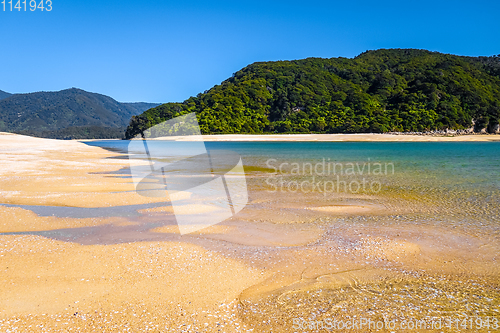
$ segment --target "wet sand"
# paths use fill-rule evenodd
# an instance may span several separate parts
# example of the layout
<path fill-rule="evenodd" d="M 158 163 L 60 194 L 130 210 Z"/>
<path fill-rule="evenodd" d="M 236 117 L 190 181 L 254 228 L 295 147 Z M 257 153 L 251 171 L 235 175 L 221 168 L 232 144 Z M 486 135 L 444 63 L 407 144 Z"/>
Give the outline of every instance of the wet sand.
<path fill-rule="evenodd" d="M 449 226 L 420 223 L 421 214 L 429 214 L 426 203 L 397 197 L 340 194 L 328 197 L 318 194 L 269 193 L 262 188 L 258 172 L 249 174 L 249 205 L 234 217 L 219 224 L 188 235 L 180 236 L 169 205 L 137 209 L 137 215 L 78 218 L 38 215 L 25 206 L 0 206 L 0 331 L 47 332 L 141 331 L 192 332 L 293 332 L 294 318 L 319 321 L 328 318 L 345 319 L 358 317 L 395 319 L 477 315 L 500 317 L 499 241 L 497 236 L 471 232 Z M 120 159 L 118 154 L 74 142 L 39 139 L 10 135 L 0 135 L 0 203 L 15 205 L 47 205 L 55 207 L 103 208 L 146 203 L 146 198 L 134 194 L 132 180 L 115 171 L 128 167 L 128 160 Z"/>

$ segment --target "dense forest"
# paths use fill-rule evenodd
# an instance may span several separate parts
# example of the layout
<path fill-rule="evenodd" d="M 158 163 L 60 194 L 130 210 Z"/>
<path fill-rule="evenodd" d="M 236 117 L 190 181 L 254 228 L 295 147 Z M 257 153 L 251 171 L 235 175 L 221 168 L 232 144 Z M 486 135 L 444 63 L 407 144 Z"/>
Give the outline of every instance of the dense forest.
<path fill-rule="evenodd" d="M 485 130 L 491 132 L 497 131 L 500 115 L 500 56 L 484 57 L 466 57 L 412 49 L 383 49 L 363 53 L 353 59 L 343 58 L 310 58 L 301 60 L 254 63 L 242 69 L 220 84 L 181 103 L 167 103 L 132 117 L 126 132 L 126 138 L 132 138 L 152 126 L 177 116 L 192 112 L 196 112 L 202 133 L 340 133 L 428 131 L 450 129 L 467 129 L 473 126 L 476 131 Z"/>
<path fill-rule="evenodd" d="M 122 138 L 130 118 L 158 105 L 153 103 L 121 103 L 108 96 L 89 92 L 79 89 L 73 88 L 55 92 L 38 92 L 26 94 L 0 94 L 0 131 L 4 131 L 49 138 L 81 139 Z"/>
<path fill-rule="evenodd" d="M 18 134 L 41 137 L 43 138 L 60 139 L 66 140 L 75 139 L 116 139 L 123 138 L 126 128 L 122 127 L 115 127 L 93 126 L 73 126 L 58 130 L 40 131 L 24 131 L 22 130 L 17 132 Z"/>

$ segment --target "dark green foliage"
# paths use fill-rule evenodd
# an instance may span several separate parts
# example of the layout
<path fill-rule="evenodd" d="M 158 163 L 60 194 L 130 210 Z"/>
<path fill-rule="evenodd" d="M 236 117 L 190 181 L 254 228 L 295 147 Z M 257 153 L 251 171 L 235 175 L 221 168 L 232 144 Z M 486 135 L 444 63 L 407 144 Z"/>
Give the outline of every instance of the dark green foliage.
<path fill-rule="evenodd" d="M 126 132 L 126 138 L 134 137 L 153 125 L 189 112 L 196 112 L 203 133 L 335 133 L 413 131 L 428 131 L 438 129 L 464 129 L 472 126 L 472 119 L 476 120 L 476 126 L 492 128 L 500 117 L 500 57 L 464 57 L 410 49 L 367 51 L 354 59 L 338 58 L 327 59 L 311 58 L 301 60 L 254 63 L 237 72 L 230 78 L 206 92 L 181 103 L 167 103 L 132 118 Z"/>
<path fill-rule="evenodd" d="M 139 114 L 152 107 L 158 106 L 158 104 L 146 103 L 120 103 L 107 96 L 88 92 L 73 88 L 57 92 L 41 92 L 26 94 L 14 94 L 0 101 L 0 131 L 12 132 L 52 138 L 56 137 L 101 138 L 122 138 L 124 130 L 128 123 L 131 116 Z"/>

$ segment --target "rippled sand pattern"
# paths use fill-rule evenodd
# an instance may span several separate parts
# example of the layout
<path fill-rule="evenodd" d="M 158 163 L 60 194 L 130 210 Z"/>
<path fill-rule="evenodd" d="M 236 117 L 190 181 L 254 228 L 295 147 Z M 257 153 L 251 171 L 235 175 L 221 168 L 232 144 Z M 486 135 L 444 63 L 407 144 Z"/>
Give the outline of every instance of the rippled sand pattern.
<path fill-rule="evenodd" d="M 374 321 L 384 321 L 425 320 L 429 321 L 434 318 L 496 317 L 500 310 L 500 301 L 498 288 L 463 279 L 453 280 L 444 277 L 422 276 L 397 271 L 369 270 L 355 270 L 348 272 L 341 272 L 302 279 L 292 284 L 264 294 L 253 294 L 251 289 L 246 291 L 241 295 L 240 314 L 248 323 L 257 323 L 259 331 L 288 332 L 293 331 L 293 318 L 300 318 L 311 321 L 323 321 L 327 318 L 347 321 L 356 318 L 369 318 Z M 451 327 L 448 331 L 454 331 Z"/>

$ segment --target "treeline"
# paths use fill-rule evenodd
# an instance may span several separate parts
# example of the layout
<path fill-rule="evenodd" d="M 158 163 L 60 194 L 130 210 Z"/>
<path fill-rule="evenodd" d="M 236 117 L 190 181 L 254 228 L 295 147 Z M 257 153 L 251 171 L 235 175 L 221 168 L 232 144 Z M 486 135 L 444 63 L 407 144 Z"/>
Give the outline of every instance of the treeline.
<path fill-rule="evenodd" d="M 18 134 L 54 139 L 61 139 L 65 140 L 80 139 L 120 139 L 124 137 L 125 129 L 124 127 L 120 128 L 112 127 L 88 126 L 76 126 L 74 127 L 70 127 L 59 130 L 49 131 L 31 131 L 27 130 L 19 131 Z"/>
<path fill-rule="evenodd" d="M 491 132 L 497 130 L 500 117 L 500 57 L 465 57 L 411 49 L 393 49 L 366 52 L 353 59 L 341 58 L 324 59 L 312 58 L 300 60 L 254 63 L 237 72 L 230 78 L 206 92 L 181 103 L 169 103 L 150 109 L 138 116 L 133 116 L 124 137 L 129 138 L 136 136 L 149 127 L 185 113 L 196 112 L 202 132 L 206 134 L 225 133 L 340 133 L 427 131 L 449 129 L 467 129 L 474 125 L 477 131 L 484 128 Z"/>

